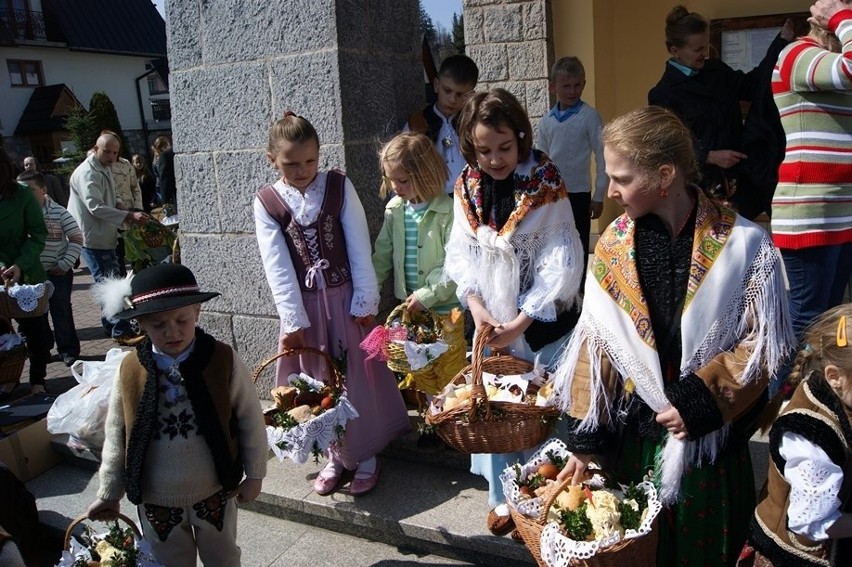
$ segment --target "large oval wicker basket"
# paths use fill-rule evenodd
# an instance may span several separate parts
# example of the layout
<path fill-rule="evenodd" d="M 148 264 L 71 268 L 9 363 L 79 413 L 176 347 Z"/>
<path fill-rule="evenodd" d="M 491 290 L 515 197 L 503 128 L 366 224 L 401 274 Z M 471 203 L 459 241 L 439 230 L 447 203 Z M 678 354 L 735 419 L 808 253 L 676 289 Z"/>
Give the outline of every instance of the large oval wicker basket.
<path fill-rule="evenodd" d="M 632 565 L 650 566 L 656 564 L 656 554 L 658 541 L 657 518 L 654 518 L 651 531 L 643 536 L 630 539 L 623 539 L 617 543 L 601 550 L 593 556 L 586 559 L 572 559 L 564 566 L 560 564 L 559 567 L 622 567 Z M 510 511 L 516 527 L 528 549 L 540 567 L 555 567 L 542 558 L 541 537 L 547 521 L 548 512 L 558 496 L 573 480 L 569 477 L 559 483 L 556 488 L 547 494 L 542 503 L 540 517 L 531 518 L 518 512 L 514 507 L 510 506 Z"/>
<path fill-rule="evenodd" d="M 483 381 L 483 372 L 499 375 L 523 374 L 532 370 L 535 365 L 522 359 L 508 355 L 484 356 L 487 338 L 492 328 L 485 323 L 479 331 L 474 342 L 471 364 L 462 369 L 452 382 L 455 386 L 466 384 L 470 375 L 473 386 L 469 403 L 438 413 L 426 412 L 425 420 L 445 443 L 463 453 L 509 453 L 534 447 L 546 439 L 560 413 L 556 407 L 544 407 L 526 403 L 500 402 L 489 401 Z"/>

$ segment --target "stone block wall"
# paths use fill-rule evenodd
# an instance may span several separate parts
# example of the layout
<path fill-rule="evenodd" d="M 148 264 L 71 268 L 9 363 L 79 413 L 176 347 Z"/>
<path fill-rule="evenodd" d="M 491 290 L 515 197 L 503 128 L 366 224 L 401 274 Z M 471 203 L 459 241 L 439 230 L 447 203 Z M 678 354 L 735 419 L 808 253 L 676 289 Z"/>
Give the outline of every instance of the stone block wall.
<path fill-rule="evenodd" d="M 183 262 L 195 272 L 203 288 L 219 291 L 223 296 L 206 303 L 201 323 L 220 339 L 237 347 L 250 368 L 276 351 L 279 322 L 264 274 L 254 234 L 252 203 L 255 190 L 278 176 L 265 155 L 270 125 L 288 109 L 309 119 L 316 128 L 321 141 L 320 158 L 322 168 L 342 168 L 353 181 L 364 205 L 373 235 L 379 231 L 383 208 L 377 192 L 380 177 L 376 153 L 381 142 L 400 129 L 411 111 L 423 104 L 417 0 L 287 0 L 283 2 L 256 3 L 233 0 L 168 1 L 166 5 L 173 137 Z"/>
<path fill-rule="evenodd" d="M 554 60 L 552 36 L 551 0 L 463 0 L 466 52 L 477 64 L 480 70 L 480 80 L 477 90 L 485 90 L 498 87 L 503 88 L 514 94 L 526 109 L 533 124 L 549 110 L 550 98 L 548 87 L 548 72 Z"/>

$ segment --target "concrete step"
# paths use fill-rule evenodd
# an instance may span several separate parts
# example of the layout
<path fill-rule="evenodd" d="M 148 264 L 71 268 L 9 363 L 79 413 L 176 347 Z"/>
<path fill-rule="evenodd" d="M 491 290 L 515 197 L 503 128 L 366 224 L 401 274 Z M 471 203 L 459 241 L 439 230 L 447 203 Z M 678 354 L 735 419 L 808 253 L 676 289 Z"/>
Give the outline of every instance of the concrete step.
<path fill-rule="evenodd" d="M 322 465 L 271 461 L 261 496 L 245 508 L 273 516 L 316 526 L 392 545 L 424 550 L 429 553 L 483 565 L 522 565 L 535 563 L 526 548 L 509 537 L 495 537 L 485 530 L 485 519 L 489 509 L 487 501 L 487 483 L 481 478 L 456 469 L 384 456 L 380 456 L 380 481 L 373 492 L 359 497 L 349 496 L 347 484 L 331 495 L 319 496 L 312 491 L 312 483 Z"/>
<path fill-rule="evenodd" d="M 241 566 L 246 567 L 376 567 L 431 566 L 446 565 L 469 566 L 477 564 L 426 553 L 420 549 L 390 545 L 319 528 L 300 522 L 286 520 L 242 508 L 239 511 L 237 544 L 242 548 Z M 39 556 L 32 567 L 49 567 L 59 561 L 66 528 L 76 516 L 80 515 L 95 498 L 98 485 L 97 476 L 88 468 L 62 463 L 28 482 L 27 487 L 36 497 L 41 523 Z M 132 519 L 136 516 L 134 508 L 125 498 L 121 505 L 122 511 Z M 103 529 L 103 524 L 86 522 L 97 530 Z"/>
<path fill-rule="evenodd" d="M 325 463 L 297 465 L 290 461 L 280 462 L 272 457 L 260 498 L 242 508 L 266 516 L 332 531 L 414 552 L 480 565 L 535 565 L 533 559 L 524 546 L 508 537 L 495 537 L 485 529 L 485 519 L 489 510 L 487 484 L 483 478 L 469 473 L 470 458 L 442 445 L 436 448 L 417 448 L 416 413 L 412 413 L 413 431 L 391 443 L 379 457 L 381 469 L 379 482 L 375 490 L 366 495 L 355 497 L 348 494 L 348 480 L 334 493 L 323 498 L 312 491 L 312 482 Z M 91 476 L 98 467 L 99 455 L 87 450 L 69 449 L 62 438 L 57 438 L 53 448 L 65 456 L 66 466 L 81 468 Z M 91 482 L 97 484 L 96 475 Z"/>

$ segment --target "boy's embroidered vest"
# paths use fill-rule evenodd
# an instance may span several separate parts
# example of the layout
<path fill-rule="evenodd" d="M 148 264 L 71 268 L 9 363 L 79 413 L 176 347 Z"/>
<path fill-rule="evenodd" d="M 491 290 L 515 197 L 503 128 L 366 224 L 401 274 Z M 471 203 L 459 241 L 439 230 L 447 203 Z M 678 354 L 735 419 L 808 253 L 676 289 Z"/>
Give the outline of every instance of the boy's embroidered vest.
<path fill-rule="evenodd" d="M 331 169 L 327 174 L 326 189 L 320 213 L 316 221 L 308 226 L 301 226 L 294 220 L 292 212 L 283 199 L 271 184 L 264 185 L 256 194 L 268 213 L 280 224 L 296 271 L 300 287 L 304 291 L 317 289 L 312 277 L 306 278 L 314 268 L 321 269 L 327 287 L 337 287 L 351 281 L 351 272 L 346 248 L 345 237 L 340 219 L 343 207 L 345 174 Z M 319 266 L 320 261 L 327 266 Z"/>
<path fill-rule="evenodd" d="M 852 453 L 850 447 L 852 436 L 849 421 L 838 399 L 821 377 L 814 377 L 797 389 L 784 411 L 774 424 L 770 436 L 770 455 L 772 460 L 768 472 L 766 497 L 757 505 L 751 528 L 754 548 L 777 566 L 808 566 L 849 565 L 852 559 L 849 555 L 850 547 L 842 540 L 812 541 L 787 529 L 790 486 L 783 476 L 783 470 L 786 462 L 778 452 L 782 434 L 786 432 L 798 433 L 823 449 L 828 455 L 844 472 L 844 479 L 840 490 L 841 512 L 852 512 L 850 497 L 852 490 Z M 837 557 L 838 552 L 844 557 Z"/>
<path fill-rule="evenodd" d="M 219 481 L 225 491 L 234 490 L 242 479 L 243 471 L 238 435 L 238 424 L 231 405 L 230 390 L 233 365 L 233 352 L 230 346 L 219 342 L 198 328 L 193 352 L 179 367 L 198 427 L 212 454 Z M 151 353 L 150 340 L 146 340 L 122 361 L 119 374 L 122 390 L 122 400 L 125 422 L 126 450 L 125 482 L 127 497 L 134 505 L 141 502 L 142 488 L 140 482 L 148 445 L 157 422 L 159 387 L 157 373 Z M 156 371 L 151 373 L 140 360 L 140 353 Z"/>
<path fill-rule="evenodd" d="M 410 117 L 408 125 L 410 130 L 427 135 L 433 142 L 437 144 L 439 135 L 444 122 L 442 118 L 434 111 L 434 104 L 429 104 L 420 112 L 416 112 Z M 458 112 L 451 120 L 452 127 L 457 131 Z"/>

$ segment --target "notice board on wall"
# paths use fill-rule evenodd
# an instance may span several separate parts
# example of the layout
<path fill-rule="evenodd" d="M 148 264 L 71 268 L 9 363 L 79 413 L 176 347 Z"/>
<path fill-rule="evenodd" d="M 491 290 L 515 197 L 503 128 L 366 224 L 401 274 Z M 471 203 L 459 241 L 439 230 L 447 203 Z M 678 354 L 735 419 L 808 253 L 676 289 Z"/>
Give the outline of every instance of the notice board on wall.
<path fill-rule="evenodd" d="M 793 21 L 797 37 L 806 34 L 809 28 L 807 18 L 811 16 L 809 12 L 798 12 L 769 15 L 710 20 L 710 57 L 720 59 L 734 69 L 748 72 L 760 63 L 770 45 L 788 18 Z"/>

